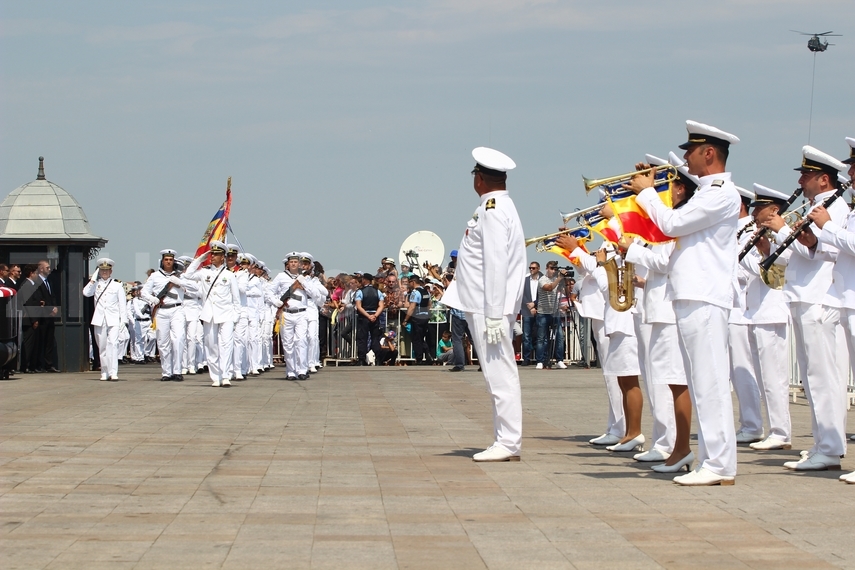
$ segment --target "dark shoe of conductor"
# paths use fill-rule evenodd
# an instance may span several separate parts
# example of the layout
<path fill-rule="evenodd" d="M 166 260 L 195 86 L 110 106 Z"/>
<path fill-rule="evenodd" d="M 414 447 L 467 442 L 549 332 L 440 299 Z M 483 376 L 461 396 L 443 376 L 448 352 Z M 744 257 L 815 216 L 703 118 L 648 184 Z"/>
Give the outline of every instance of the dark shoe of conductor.
<path fill-rule="evenodd" d="M 309 377 L 308 376 L 307 374 L 299 374 L 297 377 L 297 379 L 301 380 L 305 380 Z"/>
<path fill-rule="evenodd" d="M 451 372 L 460 372 L 464 371 L 464 367 L 462 366 L 457 365 L 448 370 Z"/>
<path fill-rule="evenodd" d="M 171 378 L 173 382 L 183 382 L 183 375 L 179 374 L 175 374 L 177 375 L 173 375 Z"/>

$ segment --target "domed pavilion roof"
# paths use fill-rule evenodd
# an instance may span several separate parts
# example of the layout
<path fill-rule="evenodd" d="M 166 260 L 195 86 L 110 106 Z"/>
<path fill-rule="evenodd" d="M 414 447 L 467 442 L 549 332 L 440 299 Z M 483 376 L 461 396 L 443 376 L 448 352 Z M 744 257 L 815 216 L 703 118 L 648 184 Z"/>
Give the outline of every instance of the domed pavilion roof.
<path fill-rule="evenodd" d="M 0 240 L 7 241 L 12 240 L 16 241 L 101 242 L 102 247 L 106 239 L 93 234 L 83 209 L 69 193 L 59 186 L 47 180 L 44 174 L 43 157 L 39 157 L 39 169 L 37 179 L 13 190 L 0 205 Z"/>

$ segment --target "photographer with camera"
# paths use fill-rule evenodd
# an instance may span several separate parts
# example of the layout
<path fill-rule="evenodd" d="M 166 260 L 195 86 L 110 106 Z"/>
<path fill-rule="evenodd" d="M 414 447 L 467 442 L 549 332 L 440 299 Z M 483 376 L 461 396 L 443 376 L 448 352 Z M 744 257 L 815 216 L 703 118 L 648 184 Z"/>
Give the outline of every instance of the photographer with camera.
<path fill-rule="evenodd" d="M 536 325 L 537 329 L 537 347 L 536 351 L 537 363 L 536 369 L 540 370 L 549 365 L 554 349 L 557 360 L 557 367 L 565 370 L 564 355 L 564 332 L 560 324 L 559 305 L 558 300 L 559 292 L 564 292 L 564 273 L 568 273 L 566 269 L 559 270 L 557 261 L 551 260 L 546 264 L 546 274 L 538 280 Z"/>

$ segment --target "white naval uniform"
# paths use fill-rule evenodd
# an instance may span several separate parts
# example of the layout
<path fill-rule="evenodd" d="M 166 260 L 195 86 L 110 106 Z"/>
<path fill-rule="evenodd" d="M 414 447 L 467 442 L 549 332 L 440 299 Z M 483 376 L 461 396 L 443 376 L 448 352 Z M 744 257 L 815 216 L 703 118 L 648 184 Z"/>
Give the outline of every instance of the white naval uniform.
<path fill-rule="evenodd" d="M 102 379 L 118 379 L 118 359 L 117 348 L 119 329 L 127 321 L 125 292 L 121 282 L 113 279 L 104 280 L 99 277 L 96 282 L 90 281 L 83 287 L 83 296 L 95 298 L 95 304 L 91 323 L 94 327 L 99 351 L 102 374 Z"/>
<path fill-rule="evenodd" d="M 203 323 L 203 331 L 206 357 L 210 376 L 215 386 L 229 382 L 232 368 L 234 323 L 239 319 L 240 309 L 238 285 L 233 273 L 229 271 L 224 264 L 218 268 L 211 266 L 199 268 L 203 258 L 200 257 L 193 261 L 184 274 L 185 278 L 199 282 L 199 291 L 203 299 L 203 303 L 200 318 Z"/>
<path fill-rule="evenodd" d="M 264 296 L 264 284 L 263 279 L 253 274 L 248 277 L 246 286 L 248 331 L 248 340 L 249 372 L 256 375 L 262 368 L 262 313 L 265 309 Z"/>
<path fill-rule="evenodd" d="M 143 300 L 137 296 L 131 299 L 130 304 L 130 312 L 132 313 L 134 332 L 134 343 L 131 348 L 131 355 L 133 360 L 141 363 L 148 354 L 148 344 L 153 336 L 149 333 L 151 321 L 150 314 L 143 311 L 150 306 Z"/>
<path fill-rule="evenodd" d="M 308 279 L 302 275 L 292 275 L 286 270 L 277 275 L 266 292 L 266 300 L 279 309 L 284 303 L 280 298 L 290 289 L 292 284 L 297 281 L 302 285 L 304 289 L 294 289 L 288 300 L 288 306 L 283 311 L 279 331 L 286 364 L 286 377 L 293 377 L 308 374 L 308 322 L 306 313 L 308 300 Z"/>
<path fill-rule="evenodd" d="M 637 202 L 664 234 L 677 238 L 676 248 L 670 257 L 667 296 L 673 303 L 690 393 L 695 406 L 698 426 L 698 466 L 720 476 L 733 477 L 736 473 L 736 443 L 729 378 L 729 363 L 727 345 L 727 320 L 733 301 L 733 281 L 736 275 L 737 247 L 735 236 L 741 200 L 728 172 L 701 177 L 697 192 L 680 209 L 671 209 L 663 203 L 655 189 L 645 188 L 637 197 Z"/>
<path fill-rule="evenodd" d="M 316 367 L 320 365 L 319 330 L 319 307 L 325 303 L 326 297 L 328 292 L 316 276 L 311 276 L 307 278 L 308 283 L 307 287 L 308 297 L 307 308 L 308 338 L 307 345 L 308 363 L 309 367 Z"/>
<path fill-rule="evenodd" d="M 791 421 L 789 410 L 789 383 L 787 327 L 789 319 L 789 311 L 782 290 L 772 289 L 762 281 L 760 265 L 761 256 L 755 247 L 740 261 L 740 268 L 748 273 L 748 280 L 745 298 L 745 317 L 750 320 L 748 340 L 760 393 L 766 408 L 766 421 L 769 426 L 767 437 L 790 444 L 792 436 Z"/>
<path fill-rule="evenodd" d="M 731 381 L 738 400 L 740 430 L 748 434 L 759 435 L 763 433 L 763 420 L 761 415 L 760 390 L 749 339 L 751 320 L 745 316 L 746 300 L 746 290 L 749 278 L 748 272 L 738 266 L 733 308 L 729 314 L 728 329 Z M 751 237 L 751 232 L 744 232 L 737 241 L 738 249 L 740 252 Z M 749 215 L 738 220 L 737 234 L 753 220 Z"/>
<path fill-rule="evenodd" d="M 184 292 L 181 285 L 171 281 L 180 279 L 175 272 L 166 273 L 162 268 L 150 274 L 140 293 L 140 298 L 149 303 L 155 316 L 156 338 L 161 360 L 162 376 L 169 377 L 182 374 L 184 350 L 185 346 L 185 334 L 186 320 L 183 308 Z M 158 299 L 158 295 L 168 286 L 171 285 L 162 301 Z M 162 303 L 155 313 L 154 308 L 158 303 Z"/>
<path fill-rule="evenodd" d="M 811 407 L 814 447 L 810 450 L 831 457 L 843 456 L 846 451 L 845 420 L 846 413 L 845 390 L 846 378 L 841 376 L 837 363 L 837 330 L 839 326 L 843 279 L 835 277 L 835 262 L 838 256 L 838 248 L 825 241 L 819 241 L 814 252 L 796 240 L 778 260 L 786 258 L 785 284 L 783 291 L 791 313 L 800 378 Z M 827 209 L 831 219 L 839 227 L 845 224 L 850 210 L 842 199 L 837 199 Z M 792 231 L 786 225 L 774 236 L 779 246 Z M 834 191 L 830 191 L 816 195 L 814 203 L 819 204 Z"/>
<path fill-rule="evenodd" d="M 646 270 L 645 283 L 641 306 L 642 322 L 651 329 L 646 339 L 639 335 L 640 350 L 646 354 L 643 360 L 643 372 L 653 419 L 652 447 L 669 454 L 673 451 L 676 438 L 676 425 L 673 398 L 669 385 L 686 385 L 687 381 L 681 352 L 675 348 L 680 345 L 672 303 L 666 298 L 668 265 L 675 245 L 673 241 L 646 247 L 639 243 L 632 243 L 626 252 L 625 261 L 636 264 L 636 272 L 640 274 L 639 268 Z"/>
<path fill-rule="evenodd" d="M 480 197 L 480 204 L 469 221 L 459 248 L 454 279 L 443 296 L 443 305 L 464 311 L 492 401 L 494 424 L 494 443 L 514 455 L 520 454 L 522 434 L 522 411 L 520 385 L 513 344 L 513 325 L 521 305 L 523 284 L 526 267 L 525 238 L 516 208 L 507 191 L 491 191 Z M 505 334 L 497 344 L 486 343 L 486 318 L 505 319 Z"/>
<path fill-rule="evenodd" d="M 198 369 L 202 367 L 205 360 L 204 354 L 203 329 L 200 318 L 202 306 L 202 298 L 203 292 L 199 292 L 199 283 L 185 278 L 181 280 L 185 283 L 184 304 L 184 310 L 186 322 L 185 329 L 185 341 L 184 360 L 182 369 L 187 369 L 189 373 L 195 374 Z"/>
<path fill-rule="evenodd" d="M 246 292 L 247 285 L 250 275 L 248 271 L 243 268 L 233 273 L 237 281 L 240 298 L 240 315 L 234 330 L 235 347 L 233 361 L 233 376 L 240 378 L 249 373 L 249 325 L 248 304 Z"/>
<path fill-rule="evenodd" d="M 261 344 L 262 356 L 261 360 L 263 368 L 270 369 L 274 367 L 273 362 L 273 346 L 274 324 L 276 308 L 273 304 L 268 301 L 266 297 L 271 283 L 270 279 L 266 279 L 263 284 L 262 289 L 264 301 L 264 306 L 261 315 Z"/>
<path fill-rule="evenodd" d="M 622 393 L 616 376 L 606 374 L 605 362 L 609 349 L 609 338 L 605 332 L 604 320 L 607 302 L 598 282 L 606 278 L 605 270 L 598 265 L 594 257 L 580 248 L 576 248 L 569 256 L 578 260 L 576 266 L 583 277 L 580 283 L 580 291 L 575 305 L 580 316 L 590 320 L 592 333 L 596 337 L 598 357 L 604 377 L 609 403 L 606 433 L 621 438 L 625 437 L 626 427 Z"/>

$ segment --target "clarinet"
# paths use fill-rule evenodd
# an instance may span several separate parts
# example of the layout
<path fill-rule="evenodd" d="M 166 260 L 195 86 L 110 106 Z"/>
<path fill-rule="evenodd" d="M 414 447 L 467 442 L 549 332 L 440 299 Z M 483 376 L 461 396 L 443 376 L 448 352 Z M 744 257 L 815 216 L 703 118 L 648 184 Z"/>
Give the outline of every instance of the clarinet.
<path fill-rule="evenodd" d="M 805 217 L 801 222 L 775 251 L 768 257 L 759 264 L 761 268 L 768 271 L 781 254 L 797 239 L 799 235 L 810 227 L 813 221 Z M 842 196 L 851 185 L 851 180 L 841 185 L 835 193 L 825 199 L 820 205 L 827 209 L 834 201 Z"/>
<path fill-rule="evenodd" d="M 768 232 L 768 228 L 763 228 L 761 227 L 756 230 L 745 244 L 738 257 L 738 261 L 742 261 L 744 258 Z M 780 207 L 778 211 L 778 215 L 783 215 L 802 193 L 803 189 L 799 186 L 794 192 L 784 205 Z"/>

